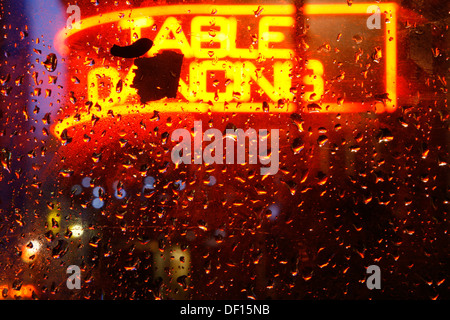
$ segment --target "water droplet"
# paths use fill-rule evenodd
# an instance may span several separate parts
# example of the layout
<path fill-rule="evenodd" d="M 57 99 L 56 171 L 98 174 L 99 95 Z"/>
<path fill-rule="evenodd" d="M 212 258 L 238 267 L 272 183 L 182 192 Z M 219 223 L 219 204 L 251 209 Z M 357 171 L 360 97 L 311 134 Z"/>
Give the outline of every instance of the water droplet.
<path fill-rule="evenodd" d="M 177 282 L 181 287 L 182 285 L 183 290 L 187 290 L 188 287 L 187 282 L 187 278 L 189 278 L 185 275 L 179 277 L 177 278 Z"/>
<path fill-rule="evenodd" d="M 98 186 L 93 189 L 93 195 L 98 198 L 99 198 L 103 197 L 105 190 L 101 187 Z"/>
<path fill-rule="evenodd" d="M 43 64 L 47 70 L 47 71 L 51 72 L 55 71 L 55 70 L 57 66 L 57 57 L 54 53 L 50 53 L 47 57 Z"/>
<path fill-rule="evenodd" d="M 4 148 L 1 151 L 1 159 L 2 167 L 9 172 L 11 172 L 11 155 L 12 155 L 10 151 Z"/>
<path fill-rule="evenodd" d="M 352 38 L 353 42 L 354 40 L 356 44 L 361 44 L 363 40 L 363 37 L 361 35 L 357 34 L 358 35 L 354 35 Z"/>
<path fill-rule="evenodd" d="M 257 17 L 262 13 L 263 9 L 261 6 L 258 6 L 257 10 L 255 12 L 254 10 L 255 17 Z"/>
<path fill-rule="evenodd" d="M 122 79 L 120 79 L 117 84 L 116 87 L 116 91 L 117 93 L 121 93 L 123 88 L 123 83 Z"/>
<path fill-rule="evenodd" d="M 304 148 L 304 144 L 301 138 L 297 137 L 299 138 L 295 138 L 292 144 L 292 148 L 294 152 L 294 154 L 299 154 Z"/>
<path fill-rule="evenodd" d="M 317 142 L 321 147 L 325 145 L 328 141 L 328 137 L 325 135 L 320 135 L 317 141 Z"/>

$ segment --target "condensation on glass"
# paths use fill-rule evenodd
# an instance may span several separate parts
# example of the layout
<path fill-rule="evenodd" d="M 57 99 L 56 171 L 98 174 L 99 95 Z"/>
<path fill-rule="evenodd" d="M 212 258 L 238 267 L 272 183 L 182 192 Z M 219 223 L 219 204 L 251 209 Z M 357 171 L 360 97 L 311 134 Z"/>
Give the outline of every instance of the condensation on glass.
<path fill-rule="evenodd" d="M 1 6 L 0 213 L 0 281 L 1 299 L 394 299 L 399 298 L 448 299 L 448 223 L 449 179 L 447 82 L 449 77 L 448 46 L 448 4 L 444 1 L 340 1 L 336 0 L 175 2 L 139 1 L 53 1 L 27 0 L 23 4 L 5 0 Z M 261 175 L 262 162 L 207 164 L 174 164 L 170 154 L 177 142 L 171 139 L 173 131 L 186 128 L 195 140 L 195 125 L 201 120 L 202 132 L 215 128 L 229 140 L 226 129 L 279 130 L 279 145 L 268 144 L 267 155 L 278 149 L 279 167 L 275 174 Z M 153 47 L 140 58 L 150 59 L 167 50 L 183 55 L 176 96 L 142 102 L 141 87 L 136 88 L 137 61 L 111 55 L 112 45 L 127 46 L 142 38 L 152 39 Z M 367 267 L 378 265 L 382 275 L 381 289 L 369 289 Z M 171 62 L 147 74 L 150 84 L 173 75 Z M 74 265 L 81 271 L 81 289 L 69 289 L 67 268 Z M 202 152 L 209 143 L 203 140 Z"/>

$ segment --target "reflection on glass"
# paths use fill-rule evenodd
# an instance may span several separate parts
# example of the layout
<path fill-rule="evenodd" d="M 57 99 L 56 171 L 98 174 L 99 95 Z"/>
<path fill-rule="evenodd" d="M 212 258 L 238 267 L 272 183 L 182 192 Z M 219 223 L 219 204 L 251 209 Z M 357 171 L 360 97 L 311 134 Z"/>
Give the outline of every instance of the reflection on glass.
<path fill-rule="evenodd" d="M 0 280 L 1 299 L 384 299 L 407 298 L 448 299 L 447 269 L 448 155 L 448 57 L 446 52 L 448 23 L 446 1 L 306 1 L 240 2 L 221 1 L 208 4 L 197 2 L 114 1 L 110 3 L 27 0 L 24 7 L 13 1 L 4 1 L 2 37 L 0 135 L 0 230 L 2 250 Z M 207 129 L 215 129 L 236 149 L 245 151 L 245 162 L 195 163 L 212 141 L 197 140 Z M 263 163 L 251 161 L 251 135 L 240 141 L 238 129 L 269 130 L 257 138 L 270 142 L 257 156 L 279 151 L 279 170 L 274 174 L 260 175 Z M 136 77 L 142 70 L 136 60 L 111 55 L 112 45 L 128 46 L 145 37 L 153 40 L 153 47 L 139 61 L 162 62 L 143 74 L 144 90 Z M 177 128 L 186 130 L 192 141 L 188 163 L 173 163 L 170 153 L 178 142 L 171 135 Z M 69 264 L 81 267 L 82 289 L 71 290 L 65 286 Z M 383 276 L 381 289 L 368 289 L 366 269 L 371 265 L 379 266 Z M 164 63 L 163 50 L 184 54 L 178 79 L 175 60 Z M 172 97 L 166 77 L 178 80 Z M 194 121 L 203 121 L 202 134 L 195 133 Z M 278 146 L 272 143 L 273 132 L 279 133 Z"/>

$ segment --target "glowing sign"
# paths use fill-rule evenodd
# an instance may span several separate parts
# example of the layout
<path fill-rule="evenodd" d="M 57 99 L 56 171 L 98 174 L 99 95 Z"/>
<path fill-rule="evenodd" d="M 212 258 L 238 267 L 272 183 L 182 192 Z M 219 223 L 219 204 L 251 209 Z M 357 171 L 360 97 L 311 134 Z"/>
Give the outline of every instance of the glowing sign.
<path fill-rule="evenodd" d="M 308 56 L 304 70 L 297 69 L 301 63 L 295 49 L 298 45 L 294 38 L 296 23 L 294 17 L 297 10 L 294 5 L 265 5 L 261 7 L 253 5 L 202 5 L 196 4 L 138 8 L 128 12 L 112 12 L 80 20 L 79 29 L 62 29 L 54 41 L 60 53 L 68 55 L 72 54 L 71 48 L 83 48 L 87 42 L 95 51 L 93 56 L 90 51 L 83 59 L 70 59 L 78 73 L 77 78 L 86 86 L 77 86 L 85 88 L 81 94 L 88 103 L 64 110 L 65 117 L 59 120 L 53 128 L 54 135 L 60 137 L 64 130 L 79 124 L 91 122 L 93 118 L 101 118 L 113 115 L 147 114 L 159 111 L 180 113 L 181 112 L 290 113 L 301 110 L 325 112 L 360 112 L 375 108 L 377 112 L 395 110 L 396 92 L 396 4 L 377 4 L 382 14 L 389 15 L 389 23 L 385 26 L 384 46 L 380 53 L 384 58 L 385 67 L 384 78 L 386 99 L 364 105 L 360 102 L 349 102 L 345 99 L 326 101 L 322 99 L 327 90 L 326 65 L 319 59 Z M 120 41 L 130 43 L 144 36 L 153 39 L 154 45 L 146 56 L 154 56 L 164 50 L 170 50 L 182 53 L 184 58 L 177 99 L 161 99 L 146 105 L 140 103 L 136 89 L 131 86 L 135 74 L 136 66 L 126 62 L 116 60 L 111 63 L 106 55 L 99 53 L 100 47 L 112 42 Z M 302 9 L 305 17 L 346 15 L 368 17 L 367 9 L 370 4 L 336 5 L 319 5 L 305 5 Z M 107 41 L 102 38 L 102 30 L 117 30 L 116 38 Z M 296 87 L 301 81 L 305 92 L 299 92 Z M 102 62 L 99 68 L 93 62 L 96 58 Z M 318 107 L 311 110 L 310 105 Z"/>

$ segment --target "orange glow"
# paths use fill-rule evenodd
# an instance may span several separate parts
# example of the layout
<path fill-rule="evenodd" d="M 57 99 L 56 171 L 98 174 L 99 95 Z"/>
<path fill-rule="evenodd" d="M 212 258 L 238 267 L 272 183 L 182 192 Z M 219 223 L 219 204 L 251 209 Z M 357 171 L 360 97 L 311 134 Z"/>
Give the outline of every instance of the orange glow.
<path fill-rule="evenodd" d="M 0 285 L 0 300 L 13 299 L 25 299 L 33 299 L 33 291 L 36 295 L 38 293 L 37 292 L 36 288 L 32 285 L 22 285 L 20 289 L 21 290 L 15 290 L 11 287 L 7 285 Z M 6 293 L 6 296 L 4 296 L 4 293 Z"/>
<path fill-rule="evenodd" d="M 396 3 L 378 3 L 376 4 L 380 9 L 381 13 L 386 15 L 385 32 L 385 53 L 386 69 L 385 73 L 386 91 L 390 100 L 386 101 L 384 105 L 381 103 L 377 103 L 376 108 L 376 112 L 379 113 L 384 111 L 391 112 L 395 111 L 396 107 L 397 93 L 396 85 L 397 73 L 397 11 L 398 8 Z M 303 12 L 306 16 L 311 15 L 348 15 L 367 14 L 366 10 L 368 7 L 373 5 L 373 3 L 362 3 L 360 4 L 353 4 L 349 6 L 345 4 L 308 5 L 304 6 Z M 345 104 L 339 108 L 339 112 L 353 112 L 343 107 Z M 335 108 L 329 108 L 328 110 L 333 109 Z"/>
<path fill-rule="evenodd" d="M 349 5 L 344 3 L 342 4 L 308 4 L 304 6 L 303 11 L 304 15 L 314 15 L 318 14 L 335 15 L 346 14 L 344 15 L 359 14 L 366 14 L 367 7 L 374 5 L 374 3 L 362 3 Z M 388 11 L 395 11 L 397 5 L 394 3 L 378 3 L 376 4 L 381 10 L 381 12 Z"/>
<path fill-rule="evenodd" d="M 131 42 L 141 35 L 141 28 L 150 27 L 158 16 L 167 17 L 155 40 L 155 44 L 146 55 L 151 56 L 164 49 L 179 49 L 185 57 L 193 59 L 188 68 L 189 79 L 180 78 L 179 85 L 180 103 L 173 100 L 161 100 L 144 105 L 126 104 L 126 97 L 137 97 L 136 90 L 130 87 L 134 76 L 132 67 L 124 79 L 124 88 L 120 94 L 111 89 L 108 97 L 99 97 L 99 79 L 109 79 L 111 83 L 117 83 L 121 78 L 119 71 L 111 67 L 90 69 L 87 76 L 88 100 L 103 107 L 99 110 L 79 111 L 56 122 L 52 129 L 54 134 L 59 138 L 63 130 L 81 124 L 89 123 L 94 115 L 100 118 L 118 115 L 148 114 L 154 111 L 179 113 L 184 112 L 288 113 L 298 111 L 298 103 L 293 100 L 291 72 L 293 65 L 290 59 L 294 56 L 293 49 L 273 47 L 284 40 L 285 34 L 275 31 L 269 31 L 269 27 L 281 27 L 288 28 L 295 24 L 294 15 L 297 8 L 293 5 L 264 5 L 261 9 L 254 5 L 190 5 L 136 8 L 125 13 L 126 19 L 122 10 L 82 19 L 80 23 L 80 29 L 69 29 L 65 28 L 58 33 L 55 39 L 56 49 L 63 54 L 67 54 L 69 50 L 65 41 L 72 35 L 103 24 L 116 24 L 123 29 L 130 30 Z M 393 3 L 378 3 L 381 13 L 386 15 L 384 56 L 386 64 L 385 77 L 387 101 L 374 103 L 330 102 L 320 100 L 324 92 L 323 67 L 319 61 L 311 59 L 308 66 L 315 74 L 303 78 L 304 84 L 313 86 L 315 90 L 304 93 L 303 100 L 307 103 L 317 102 L 321 107 L 305 112 L 363 112 L 373 108 L 377 113 L 396 110 L 397 44 L 396 31 L 397 5 Z M 236 48 L 237 23 L 233 16 L 256 16 L 260 16 L 259 25 L 258 43 L 254 50 Z M 366 11 L 372 4 L 366 3 L 349 6 L 345 4 L 319 4 L 305 5 L 302 12 L 306 15 L 369 15 Z M 232 80 L 232 84 L 227 86 L 224 92 L 209 92 L 206 87 L 206 72 L 215 70 L 224 71 L 228 79 Z M 272 62 L 273 72 L 273 85 L 251 61 L 230 62 L 225 57 L 240 59 L 259 59 L 259 55 L 265 58 L 271 57 L 277 60 Z M 201 29 L 209 25 L 212 16 L 215 20 L 215 24 L 218 29 L 215 37 L 216 47 L 211 49 L 203 49 L 202 44 L 210 41 L 208 33 Z M 272 101 L 267 108 L 263 109 L 262 102 L 254 102 L 250 82 L 255 83 Z M 191 16 L 191 42 L 188 41 L 179 21 L 173 16 Z M 285 101 L 281 108 L 277 103 L 280 99 Z M 170 33 L 174 38 L 167 37 Z"/>
<path fill-rule="evenodd" d="M 322 77 L 324 72 L 323 64 L 319 61 L 310 59 L 307 63 L 307 69 L 313 72 L 311 75 L 307 75 L 303 77 L 303 85 L 313 85 L 314 91 L 309 92 L 305 92 L 305 96 L 304 100 L 308 102 L 320 100 L 324 92 L 324 81 Z"/>
<path fill-rule="evenodd" d="M 141 18 L 160 16 L 187 15 L 191 16 L 204 15 L 229 16 L 250 15 L 254 15 L 258 8 L 258 5 L 212 5 L 191 4 L 187 5 L 178 5 L 166 6 L 162 9 L 161 7 L 154 7 L 136 8 L 131 10 L 124 15 L 130 20 L 135 20 Z M 122 17 L 125 11 L 116 11 L 87 18 L 80 21 L 80 29 L 71 29 L 65 28 L 58 32 L 55 38 L 55 46 L 58 51 L 63 54 L 67 54 L 69 49 L 65 44 L 65 40 L 76 33 L 92 27 L 96 27 L 100 25 L 122 21 Z M 264 5 L 263 10 L 257 13 L 262 16 L 270 15 L 277 16 L 289 16 L 295 14 L 296 10 L 295 6 L 291 5 Z"/>
<path fill-rule="evenodd" d="M 247 113 L 249 112 L 254 113 L 262 112 L 273 113 L 292 113 L 296 111 L 297 107 L 295 103 L 289 103 L 281 107 L 276 103 L 268 103 L 268 110 L 263 110 L 262 103 L 216 103 L 212 104 L 204 103 L 178 102 L 153 102 L 150 107 L 142 105 L 112 105 L 108 107 L 104 107 L 94 114 L 100 118 L 111 117 L 111 112 L 116 115 L 151 114 L 155 111 L 163 110 L 169 113 L 202 113 L 213 112 L 222 113 L 220 112 Z M 66 118 L 57 123 L 54 128 L 54 133 L 59 137 L 64 129 L 77 125 L 88 123 L 92 121 L 92 113 L 82 113 L 80 117 L 75 119 L 74 117 Z"/>
<path fill-rule="evenodd" d="M 37 240 L 32 240 L 27 244 L 22 246 L 22 257 L 21 255 L 22 261 L 23 261 L 27 263 L 31 263 L 35 261 L 40 249 L 41 245 Z"/>

